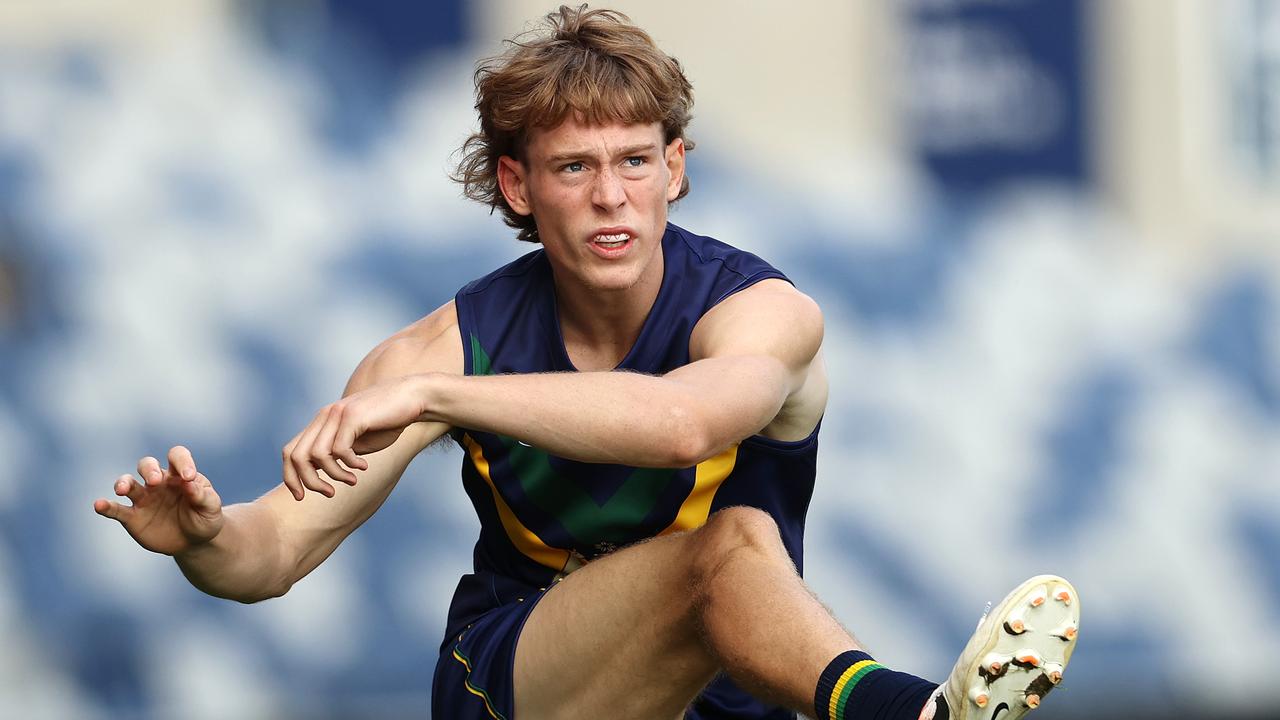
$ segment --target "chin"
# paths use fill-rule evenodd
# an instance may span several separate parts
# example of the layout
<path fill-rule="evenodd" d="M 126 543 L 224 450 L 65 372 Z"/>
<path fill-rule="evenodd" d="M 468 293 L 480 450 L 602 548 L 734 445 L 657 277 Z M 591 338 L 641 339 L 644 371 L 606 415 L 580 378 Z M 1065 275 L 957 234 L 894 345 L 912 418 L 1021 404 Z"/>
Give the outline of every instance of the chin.
<path fill-rule="evenodd" d="M 643 279 L 645 267 L 639 263 L 629 262 L 625 264 L 604 264 L 586 268 L 586 272 L 581 277 L 585 284 L 594 289 L 602 290 L 614 290 L 621 291 L 633 288 Z"/>
<path fill-rule="evenodd" d="M 610 273 L 599 275 L 595 275 L 586 279 L 586 284 L 593 290 L 601 292 L 620 292 L 629 290 L 636 286 L 639 280 L 638 276 L 631 274 L 624 275 L 617 273 Z"/>

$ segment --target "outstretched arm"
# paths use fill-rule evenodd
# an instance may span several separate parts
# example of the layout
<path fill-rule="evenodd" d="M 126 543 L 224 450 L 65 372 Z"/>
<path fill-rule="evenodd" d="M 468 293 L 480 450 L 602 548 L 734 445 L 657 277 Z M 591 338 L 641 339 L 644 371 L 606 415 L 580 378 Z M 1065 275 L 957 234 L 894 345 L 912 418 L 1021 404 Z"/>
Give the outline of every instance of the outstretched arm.
<path fill-rule="evenodd" d="M 133 538 L 146 549 L 173 556 L 192 584 L 210 594 L 247 603 L 281 595 L 318 565 L 387 498 L 408 464 L 422 449 L 448 431 L 448 425 L 423 420 L 414 422 L 383 439 L 382 447 L 361 459 L 360 484 L 338 493 L 326 482 L 322 493 L 295 499 L 286 486 L 300 464 L 316 462 L 305 432 L 294 438 L 284 452 L 286 482 L 253 502 L 224 507 L 209 480 L 199 472 L 190 453 L 180 446 L 170 451 L 166 469 L 154 458 L 144 458 L 138 465 L 138 479 L 128 474 L 116 480 L 115 493 L 130 500 L 128 505 L 101 499 L 94 502 L 95 512 L 120 522 Z M 449 305 L 374 349 L 353 375 L 346 390 L 348 395 L 389 379 L 426 370 L 459 372 L 461 368 L 461 350 Z"/>
<path fill-rule="evenodd" d="M 328 408 L 308 432 L 316 439 L 315 450 L 328 464 L 316 465 L 340 480 L 337 458 L 351 468 L 360 468 L 361 439 L 412 420 L 426 420 L 512 436 L 563 457 L 586 461 L 657 467 L 688 467 L 767 427 L 801 396 L 812 380 L 822 336 L 822 316 L 815 303 L 783 281 L 764 281 L 730 297 L 702 318 L 691 337 L 691 363 L 662 376 L 613 371 L 466 377 L 441 373 L 417 373 L 351 396 Z M 302 487 L 327 492 L 305 468 L 298 472 L 295 495 L 302 494 Z"/>
<path fill-rule="evenodd" d="M 436 424 L 414 423 L 389 448 L 368 457 L 368 468 L 359 472 L 362 483 L 328 498 L 312 493 L 303 502 L 297 503 L 282 484 L 252 502 L 225 507 L 223 529 L 207 542 L 195 544 L 173 556 L 183 573 L 198 588 L 212 595 L 248 602 L 281 596 L 331 554 L 341 542 L 374 513 L 386 499 L 411 460 L 446 429 Z"/>

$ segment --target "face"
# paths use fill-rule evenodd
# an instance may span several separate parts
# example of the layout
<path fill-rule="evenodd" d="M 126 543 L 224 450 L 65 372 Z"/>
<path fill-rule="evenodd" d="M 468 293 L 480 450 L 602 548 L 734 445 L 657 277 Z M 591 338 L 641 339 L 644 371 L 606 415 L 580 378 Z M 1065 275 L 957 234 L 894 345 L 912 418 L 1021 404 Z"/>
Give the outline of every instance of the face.
<path fill-rule="evenodd" d="M 570 117 L 555 128 L 536 130 L 529 137 L 524 162 L 505 156 L 499 162 L 499 181 L 506 200 L 517 213 L 534 217 L 542 243 L 560 281 L 565 278 L 592 290 L 621 290 L 661 282 L 662 268 L 659 247 L 666 226 L 668 204 L 678 196 L 684 174 L 684 146 L 681 138 L 665 144 L 660 123 L 640 124 L 585 125 Z"/>

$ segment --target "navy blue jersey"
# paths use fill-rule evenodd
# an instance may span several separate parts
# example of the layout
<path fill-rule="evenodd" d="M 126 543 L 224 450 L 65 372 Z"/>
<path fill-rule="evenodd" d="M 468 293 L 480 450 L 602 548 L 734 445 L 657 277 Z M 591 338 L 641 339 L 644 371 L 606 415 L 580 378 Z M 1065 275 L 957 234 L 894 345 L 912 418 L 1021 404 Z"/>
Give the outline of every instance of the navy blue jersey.
<path fill-rule="evenodd" d="M 464 449 L 463 483 L 482 524 L 474 555 L 475 573 L 462 578 L 449 613 L 448 641 L 482 613 L 535 591 L 594 558 L 640 540 L 701 526 L 716 509 L 738 505 L 752 506 L 770 513 L 797 568 L 801 568 L 804 520 L 814 484 L 818 430 L 798 443 L 753 436 L 690 468 L 658 469 L 573 461 L 547 453 L 510 437 L 457 427 L 453 435 Z M 463 287 L 454 298 L 468 375 L 573 371 L 560 330 L 551 266 L 541 248 Z M 659 293 L 636 341 L 617 369 L 659 375 L 690 363 L 689 340 L 698 319 L 725 298 L 764 279 L 786 277 L 757 256 L 668 224 L 662 243 L 664 274 Z"/>

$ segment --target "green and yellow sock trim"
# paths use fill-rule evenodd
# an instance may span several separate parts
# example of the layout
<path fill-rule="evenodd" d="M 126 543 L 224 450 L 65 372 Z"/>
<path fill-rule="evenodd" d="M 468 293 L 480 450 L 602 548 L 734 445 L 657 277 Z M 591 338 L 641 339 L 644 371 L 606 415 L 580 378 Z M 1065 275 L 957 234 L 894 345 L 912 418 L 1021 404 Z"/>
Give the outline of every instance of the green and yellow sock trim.
<path fill-rule="evenodd" d="M 830 662 L 821 675 L 815 693 L 815 719 L 820 720 L 844 720 L 847 706 L 856 686 L 870 674 L 885 668 L 864 652 L 856 651 L 848 651 L 838 656 Z"/>
<path fill-rule="evenodd" d="M 852 692 L 860 680 L 876 670 L 887 669 L 872 660 L 862 660 L 849 667 L 836 682 L 829 704 L 830 719 L 837 720 L 843 718 L 845 707 Z"/>

